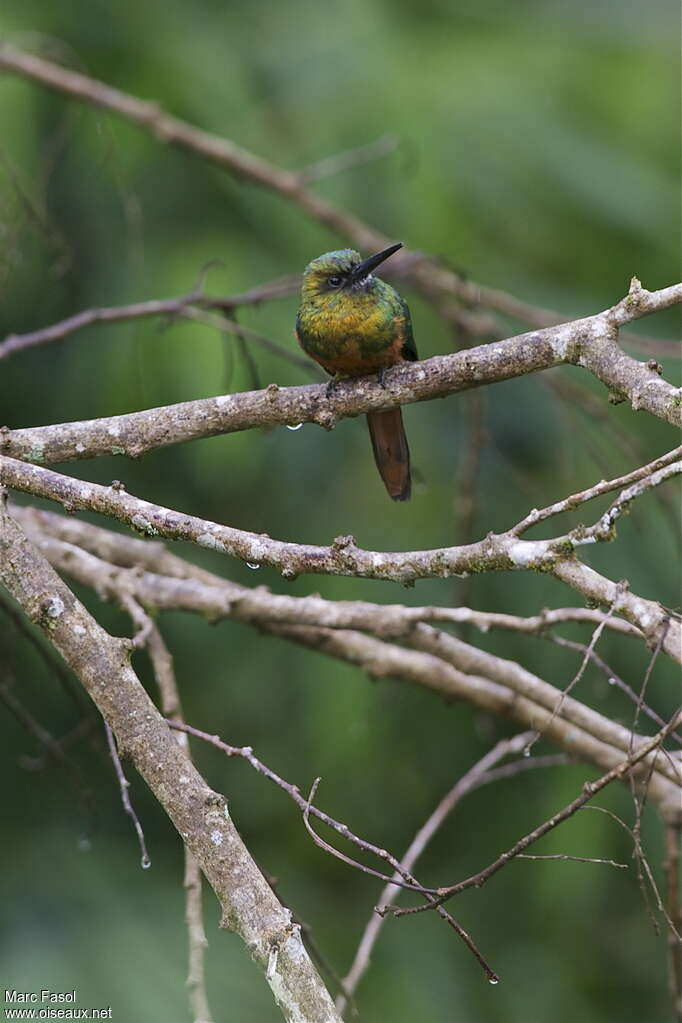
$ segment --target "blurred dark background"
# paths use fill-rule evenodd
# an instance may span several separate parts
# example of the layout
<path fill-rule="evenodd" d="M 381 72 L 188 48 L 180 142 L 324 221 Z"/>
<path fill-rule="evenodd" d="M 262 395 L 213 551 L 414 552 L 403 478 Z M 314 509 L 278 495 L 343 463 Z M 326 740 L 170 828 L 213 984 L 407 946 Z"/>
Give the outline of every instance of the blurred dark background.
<path fill-rule="evenodd" d="M 400 139 L 394 152 L 318 183 L 318 190 L 405 244 L 442 256 L 473 280 L 574 317 L 595 312 L 622 298 L 634 273 L 652 290 L 679 280 L 679 14 L 673 2 L 498 2 L 353 0 L 340 4 L 160 0 L 58 4 L 5 0 L 0 28 L 6 41 L 49 55 L 293 169 L 393 133 Z M 64 468 L 95 481 L 119 479 L 137 496 L 231 525 L 316 544 L 350 532 L 364 548 L 393 550 L 440 546 L 482 537 L 579 488 L 634 468 L 678 443 L 670 427 L 607 401 L 604 389 L 578 370 L 563 369 L 405 410 L 418 485 L 409 506 L 391 504 L 375 472 L 364 423 L 344 420 L 330 435 L 315 427 L 246 432 L 172 448 L 131 463 L 111 458 Z M 0 335 L 39 328 L 85 308 L 186 294 L 208 262 L 207 292 L 228 295 L 301 268 L 318 253 L 346 244 L 285 202 L 119 120 L 9 75 L 0 77 Z M 0 875 L 3 926 L 2 977 L 6 987 L 77 989 L 80 1006 L 112 1005 L 113 1019 L 187 1021 L 181 849 L 176 835 L 137 776 L 131 783 L 154 865 L 144 873 L 99 727 L 70 751 L 76 766 L 27 770 L 40 747 L 3 708 L 0 721 L 5 803 Z M 453 908 L 503 979 L 491 988 L 462 944 L 432 915 L 387 923 L 358 996 L 362 1020 L 595 1023 L 666 1019 L 665 935 L 656 936 L 637 885 L 628 836 L 604 815 L 583 813 L 552 834 L 537 851 L 616 858 L 631 869 L 561 862 L 513 864 Z M 360 833 L 399 854 L 449 785 L 514 725 L 394 682 L 373 683 L 356 670 L 239 626 L 168 614 L 159 622 L 173 653 L 187 719 L 235 744 L 250 743 L 265 762 L 303 788 L 322 775 L 318 803 Z M 253 346 L 248 360 L 235 341 L 204 325 L 146 320 L 89 329 L 69 339 L 18 354 L 0 365 L 0 422 L 15 427 L 101 416 L 256 386 L 308 382 L 300 369 Z M 211 784 L 225 792 L 244 840 L 341 975 L 347 969 L 379 886 L 313 847 L 294 805 L 243 765 L 197 747 L 196 758 Z M 418 873 L 425 883 L 450 883 L 481 867 L 576 794 L 594 769 L 578 766 L 534 772 L 483 790 L 464 803 L 434 842 Z M 521 614 L 582 601 L 551 579 L 522 574 L 420 582 L 415 589 L 344 579 L 306 578 L 287 584 L 274 574 L 177 546 L 177 551 L 243 583 L 284 592 L 414 603 L 458 603 Z M 594 567 L 671 606 L 679 605 L 677 518 L 671 485 L 640 500 L 613 545 L 589 553 Z M 217 931 L 217 904 L 207 893 L 208 989 L 217 1020 L 274 1021 L 280 1018 L 267 988 L 236 937 Z M 83 717 L 6 616 L 0 615 L 1 670 L 35 716 L 58 737 Z M 523 664 L 560 688 L 572 679 L 580 660 L 545 640 L 497 633 L 464 637 Z M 404 285 L 422 358 L 466 344 Z M 241 312 L 241 321 L 294 352 L 295 297 Z M 574 695 L 626 725 L 632 721 L 631 705 L 591 666 Z M 633 687 L 641 685 L 649 654 L 632 641 L 603 636 L 598 650 Z M 649 700 L 662 715 L 674 709 L 677 675 L 660 659 L 649 683 Z M 667 339 L 679 333 L 673 310 L 635 325 L 633 330 Z M 78 590 L 105 626 L 122 635 L 131 631 L 125 616 Z M 644 839 L 658 879 L 662 848 L 657 816 L 646 812 Z M 613 789 L 599 801 L 631 821 L 628 792 Z M 676 365 L 657 351 L 626 344 L 634 355 L 654 354 L 677 383 Z M 147 683 L 154 685 L 144 654 L 135 663 Z M 468 457 L 478 436 L 484 438 L 479 459 Z M 587 643 L 588 631 L 563 631 Z"/>

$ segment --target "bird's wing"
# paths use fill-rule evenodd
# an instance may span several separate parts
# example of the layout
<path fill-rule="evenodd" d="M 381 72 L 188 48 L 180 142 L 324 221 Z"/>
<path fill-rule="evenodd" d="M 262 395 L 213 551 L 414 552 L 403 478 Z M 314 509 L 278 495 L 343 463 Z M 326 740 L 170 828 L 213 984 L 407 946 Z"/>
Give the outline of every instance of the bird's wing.
<path fill-rule="evenodd" d="M 414 339 L 409 308 L 403 297 L 399 295 L 404 319 L 404 331 L 405 337 L 402 348 L 401 353 L 403 357 L 406 361 L 416 361 L 419 359 Z"/>

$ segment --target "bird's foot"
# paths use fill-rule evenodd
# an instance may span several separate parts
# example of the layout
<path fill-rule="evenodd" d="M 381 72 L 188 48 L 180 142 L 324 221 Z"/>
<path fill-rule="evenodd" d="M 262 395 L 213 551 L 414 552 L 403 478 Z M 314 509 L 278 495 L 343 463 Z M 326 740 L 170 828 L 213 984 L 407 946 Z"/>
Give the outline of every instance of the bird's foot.
<path fill-rule="evenodd" d="M 346 378 L 345 374 L 337 372 L 338 373 L 333 374 L 327 384 L 326 389 L 326 396 L 328 399 L 332 398 L 335 391 L 339 384 Z"/>

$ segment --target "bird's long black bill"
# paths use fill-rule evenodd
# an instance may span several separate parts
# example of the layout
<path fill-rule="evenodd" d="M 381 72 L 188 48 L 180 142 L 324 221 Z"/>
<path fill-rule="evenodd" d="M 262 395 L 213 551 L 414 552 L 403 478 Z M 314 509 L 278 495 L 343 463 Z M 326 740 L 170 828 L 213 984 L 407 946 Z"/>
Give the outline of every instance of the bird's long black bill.
<path fill-rule="evenodd" d="M 355 266 L 352 271 L 352 279 L 355 281 L 363 280 L 379 265 L 402 247 L 402 243 L 397 243 L 368 258 Z"/>

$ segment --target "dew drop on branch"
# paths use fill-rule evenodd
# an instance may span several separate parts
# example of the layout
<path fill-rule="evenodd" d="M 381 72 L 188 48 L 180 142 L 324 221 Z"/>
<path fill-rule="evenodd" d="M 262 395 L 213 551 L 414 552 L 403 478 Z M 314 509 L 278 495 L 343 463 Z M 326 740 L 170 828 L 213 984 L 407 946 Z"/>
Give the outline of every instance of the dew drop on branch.
<path fill-rule="evenodd" d="M 246 566 L 250 569 L 256 571 L 254 570 L 259 570 L 261 566 L 257 563 L 246 562 Z"/>
<path fill-rule="evenodd" d="M 297 431 L 302 427 L 303 423 L 299 423 L 295 425 L 287 425 L 287 429 L 291 431 Z"/>

